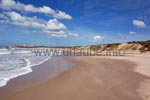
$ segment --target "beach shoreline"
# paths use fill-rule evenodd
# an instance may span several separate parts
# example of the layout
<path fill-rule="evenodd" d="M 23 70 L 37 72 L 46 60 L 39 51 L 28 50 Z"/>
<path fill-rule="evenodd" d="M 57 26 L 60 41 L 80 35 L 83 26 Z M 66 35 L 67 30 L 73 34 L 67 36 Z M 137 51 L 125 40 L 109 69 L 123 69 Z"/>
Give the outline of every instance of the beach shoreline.
<path fill-rule="evenodd" d="M 61 73 L 59 75 L 40 84 L 32 86 L 31 87 L 17 92 L 12 95 L 11 95 L 4 99 L 5 100 L 40 100 L 43 98 L 46 100 L 52 99 L 53 100 L 64 100 L 68 99 L 75 100 L 90 100 L 92 99 L 97 100 L 101 99 L 106 100 L 114 100 L 118 99 L 123 100 L 149 100 L 148 94 L 146 94 L 150 91 L 144 89 L 147 81 L 144 80 L 149 80 L 149 77 L 135 71 L 136 66 L 137 68 L 137 63 L 131 60 L 127 57 L 104 57 L 100 56 L 98 57 L 77 57 L 65 58 L 65 61 L 67 61 L 75 63 L 75 66 L 69 70 Z M 146 85 L 148 88 L 149 86 L 150 85 Z M 41 67 L 44 65 L 40 65 Z"/>
<path fill-rule="evenodd" d="M 31 67 L 32 71 L 33 72 L 23 75 L 19 76 L 8 81 L 7 85 L 6 85 L 2 87 L 0 87 L 0 99 L 2 99 L 19 91 L 21 91 L 27 88 L 29 88 L 33 86 L 37 86 L 37 85 L 41 84 L 41 83 L 51 79 L 52 78 L 67 70 L 71 69 L 73 67 L 73 63 L 68 62 L 62 57 L 51 57 L 50 59 L 41 64 L 37 65 Z"/>

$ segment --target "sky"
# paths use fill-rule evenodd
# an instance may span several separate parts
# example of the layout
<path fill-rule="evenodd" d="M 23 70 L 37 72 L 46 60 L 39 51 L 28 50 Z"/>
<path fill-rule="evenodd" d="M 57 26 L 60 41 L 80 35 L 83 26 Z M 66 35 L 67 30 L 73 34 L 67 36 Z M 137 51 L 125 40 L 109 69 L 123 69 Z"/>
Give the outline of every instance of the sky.
<path fill-rule="evenodd" d="M 139 41 L 150 40 L 150 0 L 0 0 L 0 46 L 19 45 L 27 44 L 28 45 L 33 45 L 56 46 L 65 46 L 86 45 L 101 44 L 134 41 Z"/>

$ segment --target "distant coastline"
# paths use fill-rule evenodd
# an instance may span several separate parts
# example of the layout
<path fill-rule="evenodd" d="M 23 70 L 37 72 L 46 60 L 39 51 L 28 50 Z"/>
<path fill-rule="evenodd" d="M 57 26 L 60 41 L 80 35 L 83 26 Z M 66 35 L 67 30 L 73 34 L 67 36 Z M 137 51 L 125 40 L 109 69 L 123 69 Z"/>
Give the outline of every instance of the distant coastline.
<path fill-rule="evenodd" d="M 51 48 L 66 49 L 64 48 L 68 49 L 66 48 L 79 49 L 84 49 L 99 50 L 103 50 L 101 51 L 110 50 L 116 49 L 120 50 L 124 49 L 124 50 L 132 52 L 140 52 L 138 53 L 150 52 L 150 40 L 146 40 L 148 41 L 135 41 L 129 42 L 119 43 L 103 44 L 94 45 L 80 46 L 35 46 L 31 45 L 27 46 L 29 45 L 25 45 L 19 46 L 20 45 L 8 46 L 0 47 L 0 49 L 3 48 L 9 48 L 7 49 L 12 48 Z"/>

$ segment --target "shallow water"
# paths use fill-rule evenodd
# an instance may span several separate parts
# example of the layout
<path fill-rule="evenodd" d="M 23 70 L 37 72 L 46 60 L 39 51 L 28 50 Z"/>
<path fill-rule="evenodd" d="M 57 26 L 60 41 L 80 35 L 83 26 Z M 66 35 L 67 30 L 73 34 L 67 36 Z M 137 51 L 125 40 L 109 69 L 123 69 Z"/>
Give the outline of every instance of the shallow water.
<path fill-rule="evenodd" d="M 1 87 L 5 86 L 10 79 L 15 78 L 22 75 L 27 74 L 31 72 L 32 72 L 31 66 L 33 66 L 38 65 L 43 63 L 49 59 L 50 59 L 50 56 L 37 56 L 33 53 L 32 52 L 31 50 L 27 49 L 16 49 L 10 50 L 4 49 L 0 49 L 0 87 Z"/>

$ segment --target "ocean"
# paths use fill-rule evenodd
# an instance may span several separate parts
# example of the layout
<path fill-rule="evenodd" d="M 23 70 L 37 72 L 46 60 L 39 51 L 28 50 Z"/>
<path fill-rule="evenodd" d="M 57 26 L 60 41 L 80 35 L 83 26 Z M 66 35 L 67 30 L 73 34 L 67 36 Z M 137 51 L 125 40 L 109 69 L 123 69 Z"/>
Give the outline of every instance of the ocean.
<path fill-rule="evenodd" d="M 0 87 L 2 87 L 6 85 L 9 80 L 17 77 L 23 75 L 27 74 L 32 72 L 32 68 L 30 67 L 44 63 L 46 61 L 52 57 L 50 56 L 36 56 L 35 53 L 33 53 L 31 49 L 24 49 L 18 48 L 16 49 L 9 49 L 11 50 L 5 49 L 0 49 Z"/>

